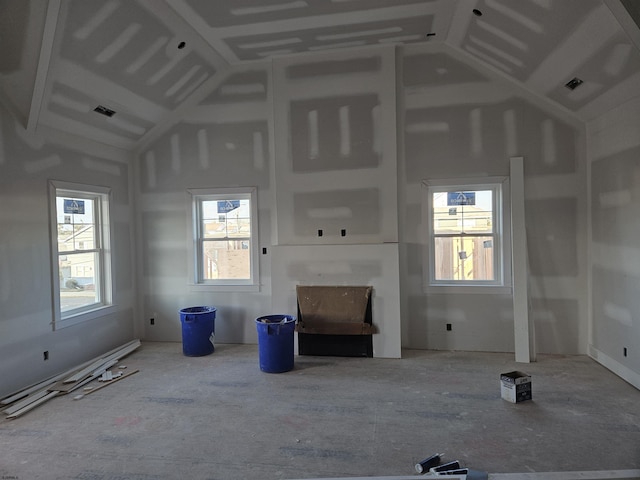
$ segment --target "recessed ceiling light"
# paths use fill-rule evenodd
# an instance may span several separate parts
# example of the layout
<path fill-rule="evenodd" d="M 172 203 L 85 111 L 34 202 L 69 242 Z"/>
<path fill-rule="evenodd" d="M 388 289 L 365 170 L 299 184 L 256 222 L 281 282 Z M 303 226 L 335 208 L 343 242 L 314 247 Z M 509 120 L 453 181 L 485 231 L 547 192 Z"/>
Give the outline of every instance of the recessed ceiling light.
<path fill-rule="evenodd" d="M 472 11 L 474 15 L 475 15 L 479 17 L 483 15 L 482 11 L 481 11 L 478 9 L 473 9 Z"/>
<path fill-rule="evenodd" d="M 577 77 L 575 77 L 565 84 L 565 87 L 571 90 L 573 90 L 579 86 L 583 83 L 584 83 L 583 80 L 582 80 Z"/>
<path fill-rule="evenodd" d="M 93 110 L 96 112 L 100 114 L 104 115 L 108 117 L 112 117 L 116 112 L 113 110 L 101 105 L 99 105 Z"/>

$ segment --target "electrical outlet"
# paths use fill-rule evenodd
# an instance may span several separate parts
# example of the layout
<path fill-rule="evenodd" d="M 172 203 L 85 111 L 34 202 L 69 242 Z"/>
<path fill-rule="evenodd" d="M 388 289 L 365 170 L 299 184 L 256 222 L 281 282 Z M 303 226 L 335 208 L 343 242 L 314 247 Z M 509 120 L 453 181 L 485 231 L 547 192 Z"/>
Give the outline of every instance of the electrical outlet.
<path fill-rule="evenodd" d="M 43 354 L 43 360 L 46 361 L 49 359 L 49 351 L 44 351 Z"/>
<path fill-rule="evenodd" d="M 446 326 L 446 330 L 448 331 L 452 331 L 452 325 L 451 323 L 447 323 Z"/>
<path fill-rule="evenodd" d="M 153 318 L 150 318 L 150 325 L 155 325 L 155 318 L 151 317 Z"/>

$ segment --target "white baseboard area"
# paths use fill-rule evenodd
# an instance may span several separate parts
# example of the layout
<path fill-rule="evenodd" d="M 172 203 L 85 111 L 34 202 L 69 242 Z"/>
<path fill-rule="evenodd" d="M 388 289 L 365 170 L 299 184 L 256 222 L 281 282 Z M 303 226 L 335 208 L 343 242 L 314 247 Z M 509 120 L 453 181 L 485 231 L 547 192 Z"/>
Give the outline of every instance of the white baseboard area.
<path fill-rule="evenodd" d="M 580 471 L 566 472 L 517 473 L 488 474 L 488 480 L 608 480 L 612 479 L 621 480 L 635 480 L 640 479 L 640 469 L 634 469 L 631 470 Z M 369 477 L 327 478 L 306 479 L 309 480 L 415 480 L 418 478 L 443 478 L 455 480 L 464 480 L 468 477 L 465 475 L 457 475 L 435 476 L 425 475 L 419 476 L 413 475 L 411 476 L 391 476 Z"/>
<path fill-rule="evenodd" d="M 609 356 L 600 351 L 591 345 L 589 347 L 589 356 L 608 369 L 636 388 L 640 390 L 640 374 L 635 372 L 627 367 L 621 364 Z"/>

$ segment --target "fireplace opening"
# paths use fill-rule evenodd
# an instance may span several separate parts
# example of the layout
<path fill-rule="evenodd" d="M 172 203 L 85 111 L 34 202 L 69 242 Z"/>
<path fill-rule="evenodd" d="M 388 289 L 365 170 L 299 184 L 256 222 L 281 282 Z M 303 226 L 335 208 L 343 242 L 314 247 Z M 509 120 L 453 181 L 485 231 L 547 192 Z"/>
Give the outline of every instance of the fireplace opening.
<path fill-rule="evenodd" d="M 376 329 L 372 321 L 371 286 L 305 286 L 296 286 L 298 322 L 296 329 L 298 336 L 298 355 L 362 357 L 373 357 L 373 335 Z"/>

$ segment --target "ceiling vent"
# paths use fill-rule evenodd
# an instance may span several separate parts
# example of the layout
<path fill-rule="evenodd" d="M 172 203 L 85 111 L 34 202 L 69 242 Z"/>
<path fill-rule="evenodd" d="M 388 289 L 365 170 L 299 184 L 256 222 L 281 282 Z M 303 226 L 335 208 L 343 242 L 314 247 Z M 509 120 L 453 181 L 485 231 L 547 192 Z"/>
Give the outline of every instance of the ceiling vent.
<path fill-rule="evenodd" d="M 96 112 L 100 114 L 104 115 L 108 117 L 112 117 L 116 112 L 104 106 L 100 105 L 99 105 L 93 110 Z"/>
<path fill-rule="evenodd" d="M 573 90 L 585 82 L 582 80 L 576 77 L 575 77 L 565 84 L 565 87 L 571 90 Z"/>

